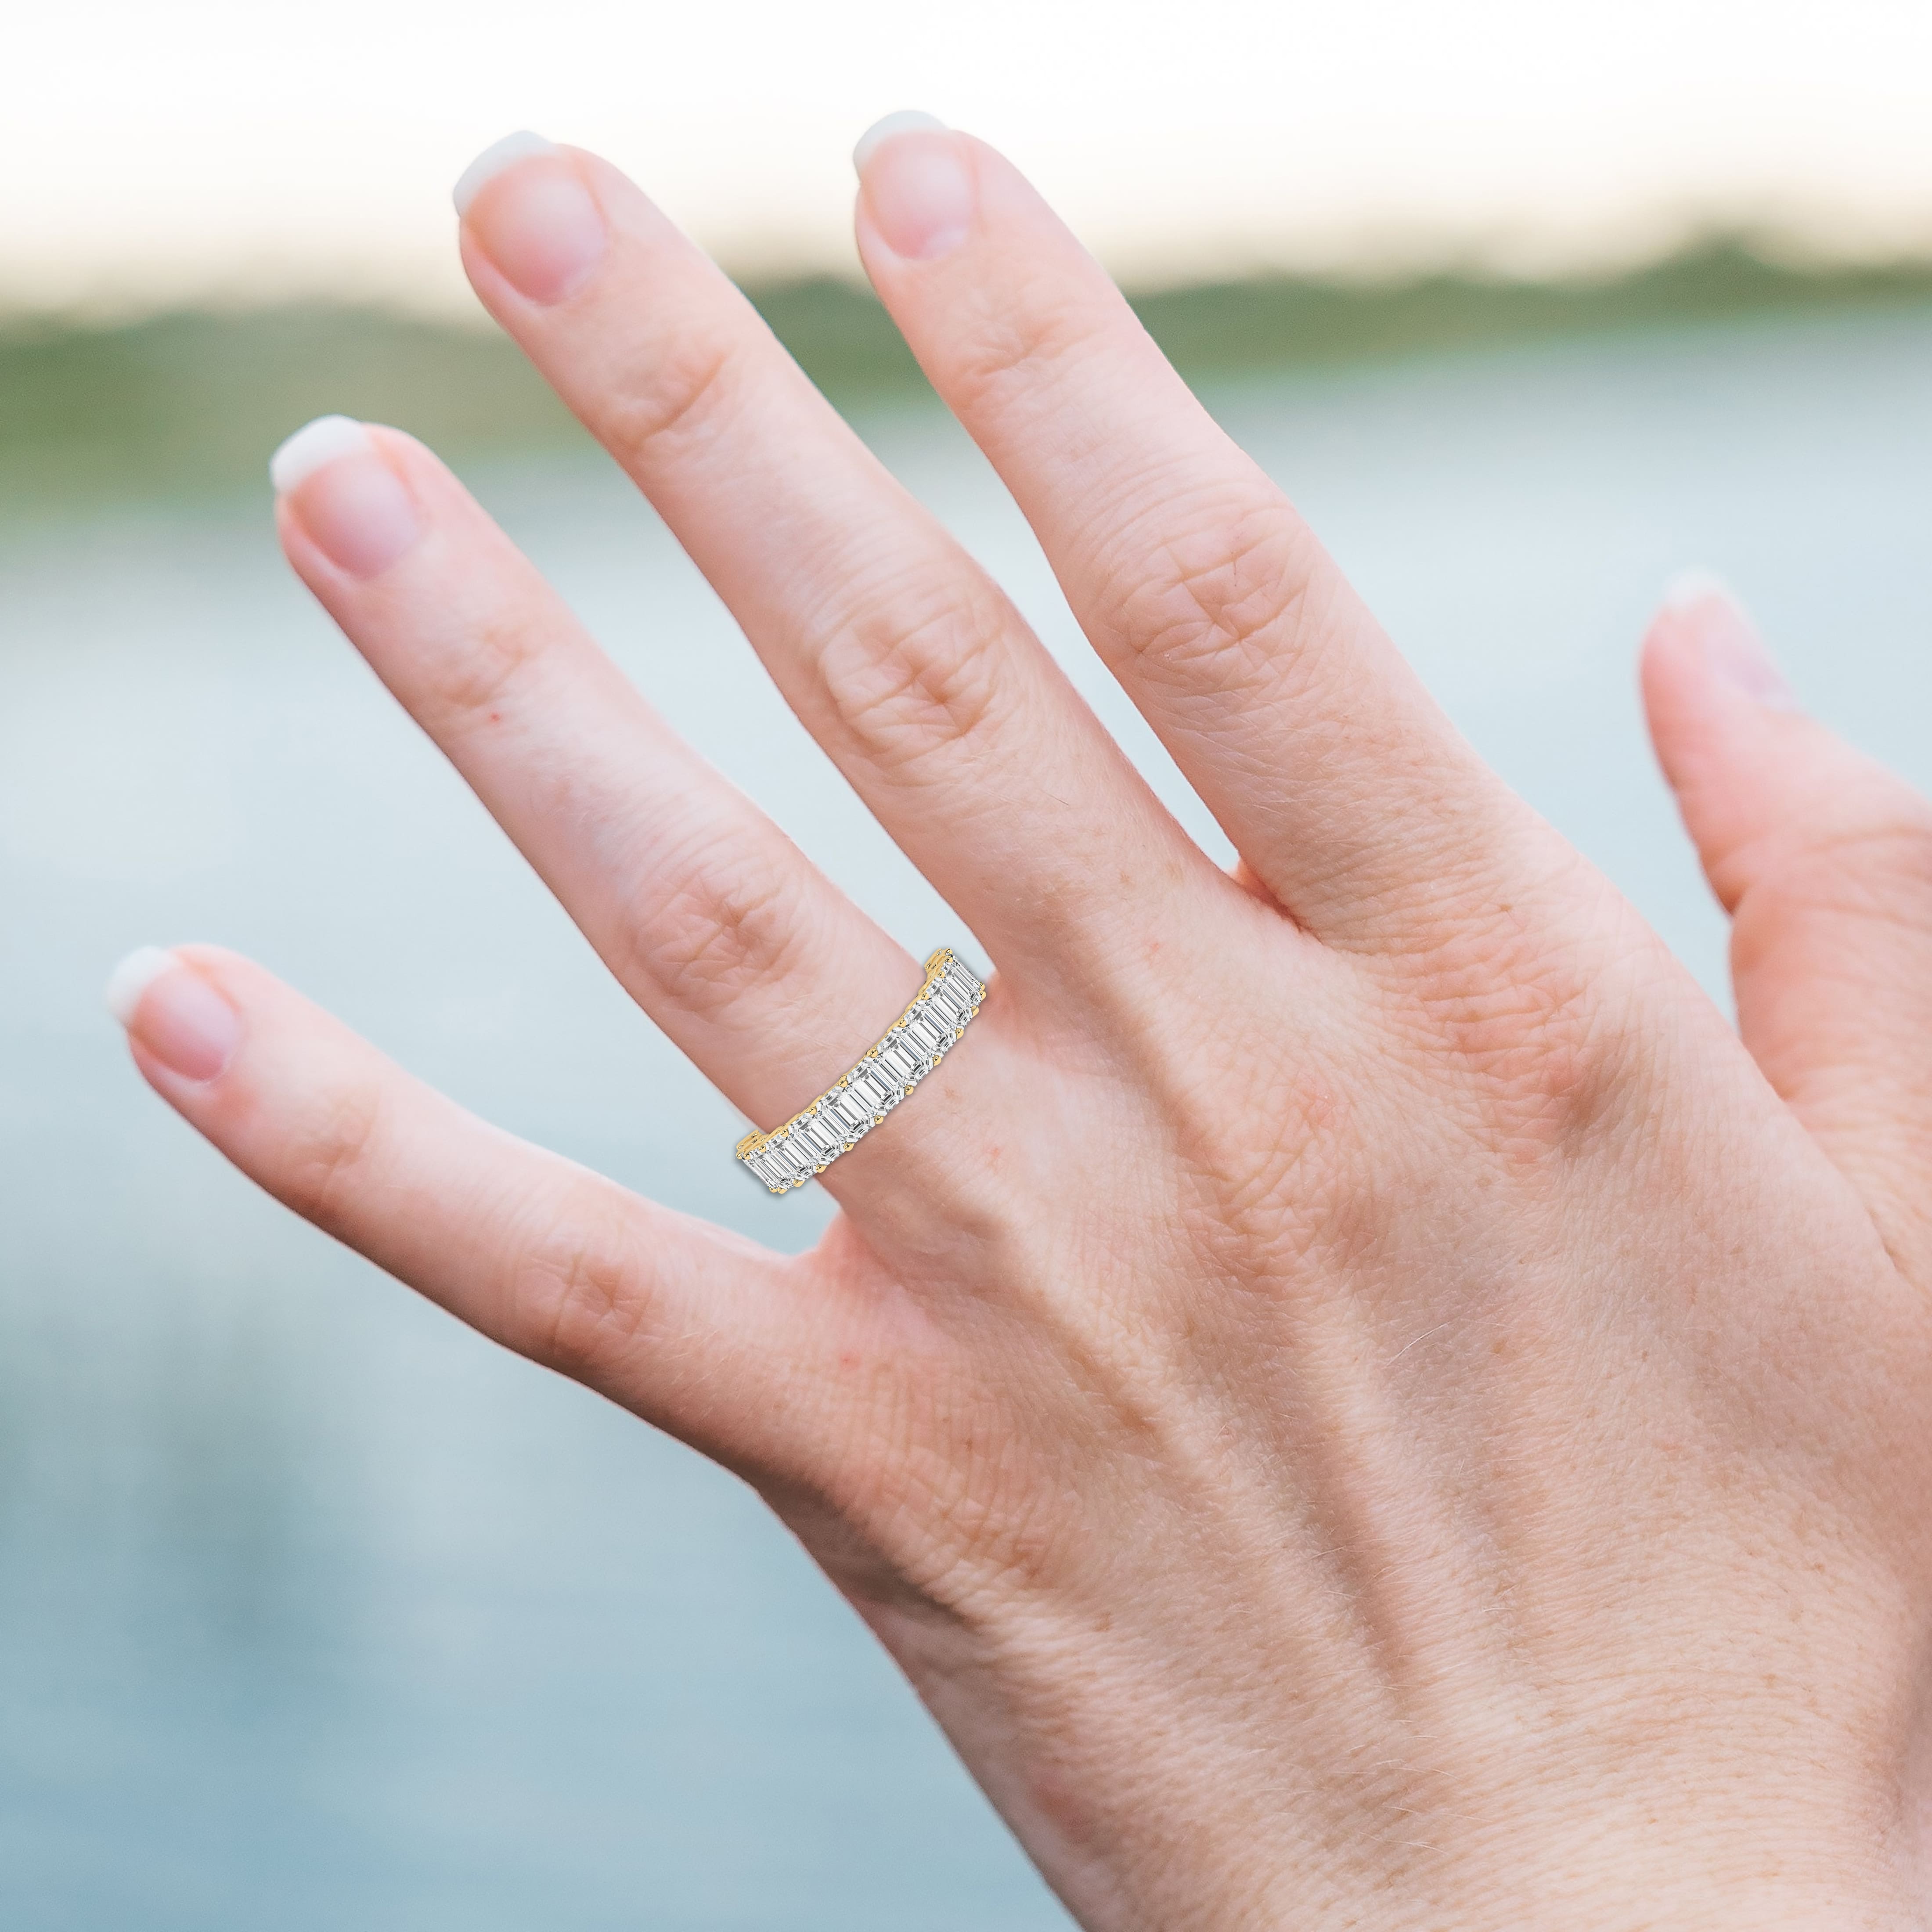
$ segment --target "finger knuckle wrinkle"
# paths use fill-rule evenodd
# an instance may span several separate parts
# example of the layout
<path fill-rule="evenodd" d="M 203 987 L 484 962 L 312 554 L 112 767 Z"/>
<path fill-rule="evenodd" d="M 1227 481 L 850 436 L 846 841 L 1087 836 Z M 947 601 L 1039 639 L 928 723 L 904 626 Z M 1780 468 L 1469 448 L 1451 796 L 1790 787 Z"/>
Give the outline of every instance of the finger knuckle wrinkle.
<path fill-rule="evenodd" d="M 286 1183 L 280 1191 L 288 1204 L 310 1222 L 329 1232 L 337 1232 L 346 1221 L 344 1199 L 367 1172 L 380 1138 L 386 1106 L 380 1087 L 370 1083 L 342 1089 L 328 1095 L 321 1106 L 303 1124 L 292 1150 Z"/>
<path fill-rule="evenodd" d="M 1308 1258 L 1353 1255 L 1360 1244 L 1360 1227 L 1372 1204 L 1372 1162 L 1362 1142 L 1362 1128 L 1335 1082 L 1320 1072 L 1280 1065 L 1256 1078 L 1238 1126 L 1223 1120 L 1196 1127 L 1180 1142 L 1184 1171 L 1192 1177 L 1190 1196 L 1174 1220 L 1197 1250 L 1225 1276 L 1274 1300 L 1293 1296 L 1309 1277 Z"/>
<path fill-rule="evenodd" d="M 982 589 L 940 599 L 928 590 L 896 599 L 853 622 L 825 651 L 820 660 L 827 686 L 840 716 L 868 758 L 886 770 L 908 771 L 984 736 L 998 707 L 994 660 L 1005 610 L 994 596 Z"/>
<path fill-rule="evenodd" d="M 580 1198 L 541 1232 L 514 1266 L 510 1286 L 507 1340 L 518 1352 L 574 1379 L 594 1381 L 599 1372 L 620 1360 L 638 1337 L 646 1304 L 635 1244 L 610 1208 L 593 1200 Z"/>
<path fill-rule="evenodd" d="M 659 446 L 703 434 L 711 427 L 731 392 L 738 356 L 730 344 L 694 339 L 674 345 L 608 406 L 601 428 L 602 439 L 626 465 L 640 463 Z"/>
<path fill-rule="evenodd" d="M 433 668 L 423 722 L 434 736 L 442 736 L 506 707 L 515 685 L 534 657 L 539 644 L 522 612 L 503 607 L 479 618 L 465 635 L 461 647 Z"/>
<path fill-rule="evenodd" d="M 1056 298 L 1036 286 L 1009 291 L 1000 308 L 978 315 L 969 347 L 948 372 L 947 386 L 963 416 L 1000 407 L 1011 397 L 1042 403 L 1041 390 L 1052 388 L 1056 373 L 1068 368 L 1092 345 L 1097 324 L 1083 305 Z"/>
<path fill-rule="evenodd" d="M 1566 934 L 1524 932 L 1511 944 L 1473 944 L 1460 970 L 1438 960 L 1426 1023 L 1466 1090 L 1474 1095 L 1474 1136 L 1480 1143 L 1505 1157 L 1530 1160 L 1578 1144 L 1602 1121 L 1625 1076 L 1627 1057 L 1616 1022 L 1616 1004 L 1602 988 L 1608 962 Z"/>
<path fill-rule="evenodd" d="M 1313 574 L 1304 538 L 1284 505 L 1242 509 L 1167 538 L 1151 555 L 1126 560 L 1108 574 L 1121 586 L 1112 600 L 1113 628 L 1143 663 L 1165 667 L 1188 682 L 1238 692 L 1250 689 L 1278 673 L 1306 628 Z"/>
<path fill-rule="evenodd" d="M 798 906 L 795 884 L 780 868 L 746 862 L 745 854 L 711 841 L 684 856 L 662 897 L 644 922 L 634 943 L 640 970 L 671 1002 L 703 1016 L 724 1010 L 749 988 L 779 985 L 801 964 L 800 950 L 807 942 L 808 922 Z"/>

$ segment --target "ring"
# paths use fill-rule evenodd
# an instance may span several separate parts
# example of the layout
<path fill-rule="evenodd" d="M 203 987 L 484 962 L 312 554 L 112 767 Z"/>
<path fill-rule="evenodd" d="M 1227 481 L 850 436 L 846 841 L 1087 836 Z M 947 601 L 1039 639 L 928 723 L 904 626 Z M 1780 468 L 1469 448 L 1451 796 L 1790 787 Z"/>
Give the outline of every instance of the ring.
<path fill-rule="evenodd" d="M 941 948 L 926 961 L 921 990 L 883 1036 L 840 1080 L 785 1124 L 767 1134 L 754 1131 L 736 1144 L 736 1156 L 775 1195 L 803 1185 L 884 1120 L 962 1036 L 984 1000 L 986 987 L 950 948 Z"/>

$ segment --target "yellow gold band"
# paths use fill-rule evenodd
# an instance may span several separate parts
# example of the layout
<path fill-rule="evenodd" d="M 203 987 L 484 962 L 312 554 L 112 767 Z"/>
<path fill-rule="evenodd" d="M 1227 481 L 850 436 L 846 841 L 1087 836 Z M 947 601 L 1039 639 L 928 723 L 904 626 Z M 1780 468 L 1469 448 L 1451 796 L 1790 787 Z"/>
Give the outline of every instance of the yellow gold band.
<path fill-rule="evenodd" d="M 917 994 L 880 1040 L 837 1083 L 783 1125 L 769 1133 L 751 1132 L 736 1144 L 736 1157 L 775 1195 L 802 1186 L 853 1146 L 898 1106 L 962 1035 L 983 1000 L 986 988 L 950 948 L 941 948 L 926 961 L 924 982 Z"/>

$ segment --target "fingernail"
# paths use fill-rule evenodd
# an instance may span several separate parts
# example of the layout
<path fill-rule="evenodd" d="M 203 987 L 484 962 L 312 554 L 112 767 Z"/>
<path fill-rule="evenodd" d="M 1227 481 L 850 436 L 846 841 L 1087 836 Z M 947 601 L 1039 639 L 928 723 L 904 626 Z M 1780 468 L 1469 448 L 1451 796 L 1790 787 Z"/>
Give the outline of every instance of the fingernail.
<path fill-rule="evenodd" d="M 183 1079 L 202 1084 L 220 1075 L 230 1062 L 241 1039 L 241 1017 L 212 986 L 170 951 L 151 946 L 141 947 L 124 958 L 111 974 L 104 994 L 108 1008 L 133 1039 L 160 1064 Z"/>
<path fill-rule="evenodd" d="M 861 193 L 872 224 L 888 248 L 905 259 L 928 260 L 945 254 L 963 241 L 971 229 L 977 197 L 964 143 L 931 115 L 907 110 L 887 116 L 868 130 L 855 147 L 853 161 L 861 178 Z"/>
<path fill-rule="evenodd" d="M 1666 586 L 1664 602 L 1665 610 L 1695 623 L 1707 665 L 1714 675 L 1760 704 L 1776 710 L 1799 710 L 1798 698 L 1738 599 L 1722 579 L 1702 569 L 1680 572 Z"/>
<path fill-rule="evenodd" d="M 452 201 L 459 218 L 466 216 L 478 191 L 489 181 L 518 160 L 534 154 L 555 155 L 561 152 L 556 143 L 531 130 L 518 130 L 503 136 L 482 151 L 464 170 L 452 188 Z"/>
<path fill-rule="evenodd" d="M 309 538 L 340 568 L 365 580 L 379 574 L 412 548 L 422 533 L 422 518 L 409 491 L 381 455 L 366 425 L 343 416 L 319 417 L 287 438 L 271 457 L 270 479 L 278 495 L 287 500 Z"/>
<path fill-rule="evenodd" d="M 488 147 L 464 171 L 452 193 L 458 213 L 473 240 L 506 280 L 526 298 L 547 307 L 560 302 L 580 286 L 602 260 L 608 240 L 602 212 L 562 150 L 541 135 L 521 130 Z"/>
<path fill-rule="evenodd" d="M 947 132 L 944 122 L 923 110 L 905 110 L 890 113 L 878 121 L 860 136 L 853 151 L 852 162 L 856 172 L 862 178 L 869 160 L 884 142 L 897 134 L 910 132 Z"/>

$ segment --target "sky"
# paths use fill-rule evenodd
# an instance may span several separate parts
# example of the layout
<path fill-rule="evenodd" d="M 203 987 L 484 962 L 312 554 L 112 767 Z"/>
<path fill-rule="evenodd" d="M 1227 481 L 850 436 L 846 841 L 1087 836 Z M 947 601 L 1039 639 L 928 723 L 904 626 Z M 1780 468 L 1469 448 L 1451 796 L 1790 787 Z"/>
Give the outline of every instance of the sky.
<path fill-rule="evenodd" d="M 270 0 L 1 0 L 0 309 L 109 313 L 311 297 L 470 312 L 455 260 L 448 187 L 476 150 L 518 126 L 602 151 L 628 170 L 737 273 L 851 272 L 850 147 L 878 115 L 920 106 L 995 142 L 1028 170 L 1118 274 L 1142 287 L 1274 268 L 1371 275 L 1454 265 L 1528 274 L 1599 272 L 1648 260 L 1712 229 L 1760 234 L 1774 250 L 1861 260 L 1932 255 L 1932 0 L 1619 0 L 1586 6 L 1566 0 L 970 0 L 970 4 L 787 0 L 332 0 L 320 8 Z"/>

